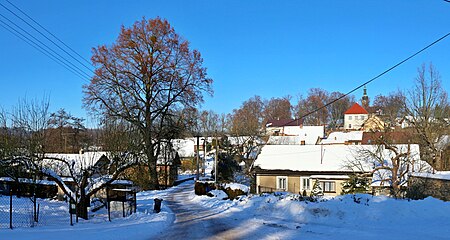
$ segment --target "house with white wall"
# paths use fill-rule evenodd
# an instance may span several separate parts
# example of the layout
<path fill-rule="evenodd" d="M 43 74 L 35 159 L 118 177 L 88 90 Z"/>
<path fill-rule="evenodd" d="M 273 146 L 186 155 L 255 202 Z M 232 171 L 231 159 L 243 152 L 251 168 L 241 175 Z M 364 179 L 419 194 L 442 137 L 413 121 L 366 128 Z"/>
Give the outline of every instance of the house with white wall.
<path fill-rule="evenodd" d="M 368 111 L 361 106 L 357 103 L 354 103 L 344 114 L 344 129 L 347 130 L 359 130 L 367 119 L 368 119 L 369 115 Z"/>
<path fill-rule="evenodd" d="M 300 145 L 306 145 L 317 144 L 318 140 L 324 137 L 324 133 L 325 129 L 324 126 L 304 126 L 302 120 L 270 120 L 266 125 L 266 133 L 271 136 L 267 144 L 279 144 L 283 145 L 287 140 L 290 145 L 294 143 Z"/>

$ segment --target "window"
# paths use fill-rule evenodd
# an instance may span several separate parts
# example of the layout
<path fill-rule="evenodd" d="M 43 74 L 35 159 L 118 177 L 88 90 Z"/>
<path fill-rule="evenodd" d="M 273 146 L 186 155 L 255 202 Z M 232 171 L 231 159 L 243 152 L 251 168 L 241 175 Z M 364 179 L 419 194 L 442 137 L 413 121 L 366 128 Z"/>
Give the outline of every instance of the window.
<path fill-rule="evenodd" d="M 350 130 L 352 128 L 351 124 L 349 124 L 348 127 Z"/>
<path fill-rule="evenodd" d="M 282 190 L 286 191 L 287 189 L 287 185 L 288 187 L 287 183 L 288 179 L 286 176 L 277 176 L 276 179 L 277 180 L 276 187 L 278 190 Z"/>
<path fill-rule="evenodd" d="M 308 178 L 301 177 L 301 185 L 302 183 L 301 187 L 302 186 L 301 190 L 303 191 L 304 190 L 310 190 L 311 188 L 311 180 Z"/>
<path fill-rule="evenodd" d="M 352 120 L 352 116 L 349 116 L 348 119 L 351 120 Z"/>
<path fill-rule="evenodd" d="M 365 118 L 365 116 L 361 116 L 361 120 L 364 120 Z"/>
<path fill-rule="evenodd" d="M 358 120 L 358 116 L 355 116 L 355 120 Z"/>
<path fill-rule="evenodd" d="M 324 182 L 320 182 L 321 186 L 323 190 L 323 192 L 336 192 L 335 186 L 335 182 L 333 181 L 322 181 Z"/>

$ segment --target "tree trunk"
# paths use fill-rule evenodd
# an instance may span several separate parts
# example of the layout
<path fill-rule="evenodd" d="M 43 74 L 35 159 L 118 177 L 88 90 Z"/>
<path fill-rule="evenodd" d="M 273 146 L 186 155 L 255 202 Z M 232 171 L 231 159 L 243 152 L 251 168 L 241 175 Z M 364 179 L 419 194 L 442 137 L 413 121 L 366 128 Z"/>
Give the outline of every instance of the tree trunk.
<path fill-rule="evenodd" d="M 88 208 L 90 205 L 90 201 L 89 197 L 87 197 L 84 191 L 81 191 L 80 199 L 79 200 L 76 207 L 77 209 L 77 213 L 79 218 L 80 217 L 87 220 L 88 218 Z"/>
<path fill-rule="evenodd" d="M 157 170 L 157 157 L 154 156 L 153 146 L 149 146 L 151 147 L 147 147 L 147 154 L 148 168 L 150 179 L 149 185 L 149 189 L 158 190 L 159 188 L 159 184 Z"/>
<path fill-rule="evenodd" d="M 398 163 L 393 162 L 398 160 L 393 160 L 392 177 L 392 189 L 393 193 L 392 194 L 395 198 L 399 198 L 400 197 L 401 187 L 399 184 L 400 181 L 399 180 L 398 172 L 399 166 L 398 168 Z"/>

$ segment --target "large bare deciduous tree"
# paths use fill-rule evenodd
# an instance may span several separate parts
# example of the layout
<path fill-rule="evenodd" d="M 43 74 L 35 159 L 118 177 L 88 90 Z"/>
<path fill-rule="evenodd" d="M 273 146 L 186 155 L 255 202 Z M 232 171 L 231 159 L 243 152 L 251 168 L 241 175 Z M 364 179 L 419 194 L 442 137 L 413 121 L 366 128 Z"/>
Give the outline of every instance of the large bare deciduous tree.
<path fill-rule="evenodd" d="M 329 114 L 329 127 L 332 129 L 339 128 L 337 127 L 343 126 L 344 112 L 351 107 L 352 103 L 355 102 L 353 94 L 349 96 L 346 96 L 330 105 L 327 107 Z M 329 96 L 329 100 L 331 101 L 337 99 L 338 99 L 344 95 L 343 93 L 339 92 L 332 92 Z"/>
<path fill-rule="evenodd" d="M 380 114 L 385 117 L 388 125 L 395 126 L 397 119 L 401 118 L 405 116 L 405 98 L 404 94 L 400 91 L 395 91 L 397 92 L 392 92 L 387 95 L 378 95 L 375 97 L 372 109 L 376 111 Z"/>
<path fill-rule="evenodd" d="M 327 91 L 320 88 L 313 88 L 309 89 L 307 98 L 302 98 L 304 97 L 300 95 L 296 109 L 297 118 L 303 118 L 304 124 L 311 125 L 323 125 L 328 123 L 329 113 L 328 108 L 324 107 L 329 100 L 329 94 Z"/>
<path fill-rule="evenodd" d="M 412 89 L 407 92 L 406 106 L 405 109 L 410 118 L 410 122 L 417 133 L 419 138 L 419 143 L 421 146 L 421 158 L 439 169 L 439 150 L 437 147 L 436 142 L 444 136 L 450 134 L 450 126 L 449 122 L 450 116 L 450 104 L 448 98 L 448 94 L 442 86 L 442 82 L 440 74 L 432 64 L 427 65 L 423 64 L 418 70 L 418 74 Z"/>
<path fill-rule="evenodd" d="M 260 96 L 254 96 L 249 99 L 243 103 L 239 109 L 234 109 L 231 118 L 231 127 L 230 132 L 232 136 L 256 136 L 260 135 L 262 127 L 263 121 L 263 117 L 264 103 Z"/>
<path fill-rule="evenodd" d="M 266 122 L 270 120 L 281 119 L 291 119 L 292 117 L 292 107 L 290 101 L 291 97 L 289 96 L 284 96 L 286 97 L 278 98 L 272 98 L 268 100 L 264 107 L 263 113 L 264 117 L 264 119 L 263 124 L 268 123 Z"/>
<path fill-rule="evenodd" d="M 157 18 L 148 20 L 144 19 L 135 23 L 129 28 L 122 27 L 116 42 L 109 46 L 104 45 L 93 49 L 92 60 L 96 68 L 95 74 L 90 83 L 84 87 L 84 103 L 87 108 L 115 118 L 122 119 L 136 127 L 142 140 L 142 149 L 148 161 L 149 173 L 151 179 L 149 187 L 155 189 L 159 188 L 156 169 L 157 159 L 160 149 L 160 140 L 165 138 L 165 131 L 160 131 L 170 115 L 183 107 L 192 107 L 202 102 L 204 92 L 212 93 L 211 85 L 212 81 L 207 75 L 200 52 L 190 49 L 188 41 L 179 36 L 167 20 Z"/>

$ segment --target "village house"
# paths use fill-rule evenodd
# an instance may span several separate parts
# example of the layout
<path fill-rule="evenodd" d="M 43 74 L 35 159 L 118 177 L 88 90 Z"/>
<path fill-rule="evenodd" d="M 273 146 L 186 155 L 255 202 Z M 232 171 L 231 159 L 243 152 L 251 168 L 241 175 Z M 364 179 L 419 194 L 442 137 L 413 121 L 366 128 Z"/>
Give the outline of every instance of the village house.
<path fill-rule="evenodd" d="M 254 167 L 256 176 L 256 189 L 257 193 L 268 192 L 285 191 L 300 194 L 305 192 L 308 196 L 311 192 L 314 182 L 317 181 L 321 184 L 324 195 L 329 196 L 335 196 L 341 194 L 342 190 L 342 183 L 349 179 L 349 175 L 361 173 L 368 173 L 374 168 L 374 163 L 370 161 L 361 162 L 362 169 L 356 169 L 352 167 L 355 162 L 359 161 L 359 151 L 375 148 L 371 145 L 266 145 L 262 149 L 260 154 L 254 163 Z M 419 148 L 417 144 L 410 145 L 414 164 L 411 171 L 420 171 L 424 170 L 418 165 L 425 163 L 419 160 Z M 374 174 L 371 179 L 371 185 L 373 188 L 388 187 L 390 186 Z M 382 153 L 387 157 L 391 154 L 386 151 Z M 397 145 L 402 148 L 406 148 L 406 145 Z"/>
<path fill-rule="evenodd" d="M 302 130 L 303 126 L 303 120 L 301 119 L 275 119 L 267 121 L 267 122 L 265 126 L 266 135 L 273 136 L 291 136 L 298 135 L 301 128 Z"/>
<path fill-rule="evenodd" d="M 361 127 L 361 131 L 362 130 L 365 132 L 374 132 L 385 131 L 386 127 L 386 123 L 382 120 L 381 116 L 377 116 L 376 114 L 370 114 L 368 118 L 364 122 Z"/>
<path fill-rule="evenodd" d="M 365 121 L 369 118 L 369 114 L 367 110 L 362 107 L 357 103 L 355 103 L 345 112 L 344 113 L 344 129 L 347 130 L 360 130 L 362 127 Z"/>
<path fill-rule="evenodd" d="M 304 126 L 302 120 L 289 120 L 273 120 L 269 121 L 266 125 L 266 133 L 270 136 L 269 140 L 270 144 L 278 144 L 275 142 L 284 141 L 295 142 L 300 145 L 306 145 L 317 144 L 318 140 L 324 137 L 324 126 Z M 279 137 L 276 136 L 288 136 L 292 138 Z"/>

